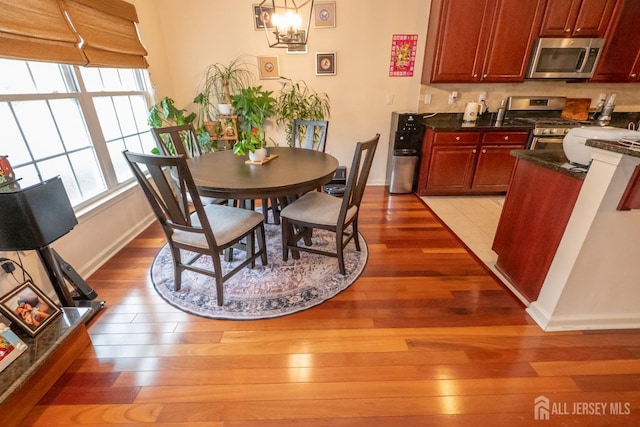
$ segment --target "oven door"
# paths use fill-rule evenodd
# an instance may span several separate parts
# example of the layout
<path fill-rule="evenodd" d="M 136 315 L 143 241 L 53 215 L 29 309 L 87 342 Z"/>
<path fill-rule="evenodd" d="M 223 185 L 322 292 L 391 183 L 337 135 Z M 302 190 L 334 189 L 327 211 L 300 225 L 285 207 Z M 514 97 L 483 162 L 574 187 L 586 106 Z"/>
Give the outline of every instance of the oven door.
<path fill-rule="evenodd" d="M 557 149 L 562 150 L 564 145 L 562 145 L 564 137 L 554 137 L 534 136 L 531 140 L 529 147 L 529 149 L 533 150 L 550 149 Z"/>

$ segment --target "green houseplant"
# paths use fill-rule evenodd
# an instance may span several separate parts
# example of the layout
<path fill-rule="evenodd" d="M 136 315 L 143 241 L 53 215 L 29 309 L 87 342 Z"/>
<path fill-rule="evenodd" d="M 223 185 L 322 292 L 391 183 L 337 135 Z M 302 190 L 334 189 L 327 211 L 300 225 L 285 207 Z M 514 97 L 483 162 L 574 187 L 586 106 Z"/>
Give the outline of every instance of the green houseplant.
<path fill-rule="evenodd" d="M 188 114 L 186 109 L 180 109 L 175 106 L 175 101 L 169 97 L 163 97 L 159 103 L 152 106 L 149 111 L 148 118 L 148 125 L 152 128 L 159 128 L 171 126 L 175 126 L 188 124 L 192 124 L 197 117 L 196 113 L 192 112 Z M 211 150 L 211 144 L 209 134 L 202 129 L 196 129 L 197 138 L 200 145 L 205 151 Z M 159 148 L 154 148 L 151 153 L 160 154 Z M 170 141 L 168 141 L 168 147 L 171 152 L 172 148 Z"/>
<path fill-rule="evenodd" d="M 241 90 L 239 94 L 231 95 L 231 104 L 238 116 L 239 138 L 233 147 L 234 154 L 243 155 L 249 153 L 253 153 L 262 148 L 266 148 L 266 142 L 264 126 L 266 119 L 274 115 L 276 99 L 271 96 L 273 92 L 263 90 L 261 86 L 251 86 Z"/>
<path fill-rule="evenodd" d="M 302 80 L 294 83 L 291 79 L 283 78 L 283 82 L 275 104 L 276 124 L 285 124 L 287 142 L 289 146 L 293 145 L 292 137 L 293 121 L 297 119 L 302 120 L 323 120 L 330 115 L 330 101 L 327 93 L 318 93 Z"/>
<path fill-rule="evenodd" d="M 223 105 L 230 104 L 232 95 L 237 94 L 243 89 L 249 87 L 253 79 L 253 73 L 249 70 L 248 65 L 243 56 L 239 56 L 230 61 L 228 64 L 216 63 L 208 66 L 205 73 L 204 81 L 201 92 L 194 101 L 202 105 L 206 105 L 209 113 L 217 103 L 217 110 L 218 114 L 230 114 L 230 111 L 225 111 Z"/>

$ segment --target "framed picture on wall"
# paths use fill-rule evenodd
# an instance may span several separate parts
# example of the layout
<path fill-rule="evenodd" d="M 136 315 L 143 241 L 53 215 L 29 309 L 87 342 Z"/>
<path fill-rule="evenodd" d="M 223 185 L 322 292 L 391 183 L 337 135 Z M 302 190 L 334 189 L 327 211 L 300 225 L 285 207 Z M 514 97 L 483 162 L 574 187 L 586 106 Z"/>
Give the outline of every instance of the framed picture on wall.
<path fill-rule="evenodd" d="M 316 75 L 336 75 L 336 52 L 317 52 L 316 55 Z"/>
<path fill-rule="evenodd" d="M 280 74 L 279 71 L 279 56 L 258 56 L 259 79 L 278 79 Z"/>
<path fill-rule="evenodd" d="M 315 28 L 332 28 L 336 26 L 336 6 L 335 1 L 328 2 L 323 1 L 314 3 L 314 24 Z"/>
<path fill-rule="evenodd" d="M 61 313 L 61 309 L 43 293 L 30 281 L 26 281 L 16 289 L 0 299 L 0 310 L 11 320 L 31 336 L 35 336 L 58 315 Z"/>
<path fill-rule="evenodd" d="M 286 52 L 288 54 L 305 54 L 309 51 L 307 51 L 307 46 L 306 44 L 304 45 L 292 45 L 287 47 Z"/>
<path fill-rule="evenodd" d="M 255 30 L 263 30 L 266 23 L 267 28 L 273 28 L 273 24 L 271 20 L 271 16 L 273 12 L 272 8 L 263 6 L 261 11 L 260 5 L 253 5 L 254 27 Z"/>

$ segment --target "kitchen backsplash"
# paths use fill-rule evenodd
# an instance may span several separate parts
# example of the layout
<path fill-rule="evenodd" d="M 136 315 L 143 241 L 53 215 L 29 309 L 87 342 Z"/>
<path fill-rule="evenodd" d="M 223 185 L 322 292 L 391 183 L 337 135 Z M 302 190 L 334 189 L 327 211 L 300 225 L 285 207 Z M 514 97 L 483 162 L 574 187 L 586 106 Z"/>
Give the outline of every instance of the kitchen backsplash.
<path fill-rule="evenodd" d="M 640 112 L 640 84 L 636 83 L 620 84 L 574 83 L 567 83 L 563 81 L 527 81 L 523 83 L 493 84 L 450 84 L 422 85 L 418 107 L 418 113 L 453 112 L 463 112 L 467 101 L 477 101 L 480 94 L 486 91 L 486 102 L 491 112 L 495 112 L 498 108 L 501 100 L 510 96 L 565 96 L 569 98 L 591 98 L 591 109 L 595 108 L 601 94 L 609 95 L 613 93 L 617 93 L 615 112 Z M 450 94 L 453 90 L 458 92 L 457 100 L 452 104 L 448 103 Z M 429 105 L 424 102 L 426 95 L 430 95 L 431 101 Z"/>

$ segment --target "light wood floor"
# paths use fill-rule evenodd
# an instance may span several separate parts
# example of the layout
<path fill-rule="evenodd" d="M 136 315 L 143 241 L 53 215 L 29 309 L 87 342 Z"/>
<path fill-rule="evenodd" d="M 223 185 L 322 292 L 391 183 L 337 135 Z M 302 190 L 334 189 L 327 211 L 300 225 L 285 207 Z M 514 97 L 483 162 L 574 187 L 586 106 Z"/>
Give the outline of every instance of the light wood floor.
<path fill-rule="evenodd" d="M 339 296 L 307 311 L 282 318 L 260 321 L 219 321 L 200 318 L 179 311 L 164 303 L 152 288 L 147 272 L 164 238 L 155 224 L 87 280 L 108 305 L 89 327 L 92 343 L 28 416 L 25 425 L 43 426 L 62 425 L 110 426 L 129 425 L 233 427 L 310 426 L 397 426 L 640 425 L 640 330 L 544 333 L 526 314 L 521 304 L 507 292 L 414 195 L 388 195 L 383 187 L 369 187 L 360 214 L 361 231 L 369 245 L 370 259 L 362 277 Z M 534 400 L 541 395 L 550 399 L 550 421 L 534 421 Z M 562 415 L 577 407 L 589 411 L 596 408 L 593 402 L 605 403 L 605 415 Z M 610 415 L 616 407 L 623 415 Z"/>

